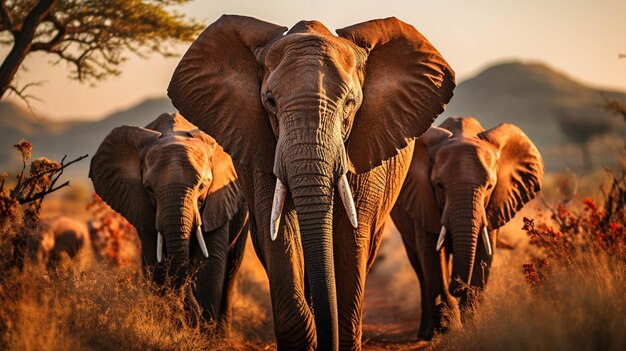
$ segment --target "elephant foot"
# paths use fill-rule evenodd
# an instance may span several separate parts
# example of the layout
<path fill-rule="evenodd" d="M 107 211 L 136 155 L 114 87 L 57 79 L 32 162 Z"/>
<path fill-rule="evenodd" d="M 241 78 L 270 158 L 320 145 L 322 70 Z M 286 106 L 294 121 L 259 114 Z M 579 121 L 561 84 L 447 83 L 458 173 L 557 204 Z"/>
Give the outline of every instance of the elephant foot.
<path fill-rule="evenodd" d="M 442 334 L 447 332 L 451 323 L 450 318 L 450 309 L 445 302 L 435 305 L 433 314 L 435 314 L 431 320 L 423 321 L 426 323 L 420 323 L 420 328 L 418 331 L 417 336 L 418 340 L 429 341 L 433 339 L 436 334 Z"/>
<path fill-rule="evenodd" d="M 430 327 L 426 327 L 422 328 L 421 325 L 419 331 L 418 329 L 417 337 L 419 341 L 430 341 L 433 339 L 435 331 L 434 328 Z"/>

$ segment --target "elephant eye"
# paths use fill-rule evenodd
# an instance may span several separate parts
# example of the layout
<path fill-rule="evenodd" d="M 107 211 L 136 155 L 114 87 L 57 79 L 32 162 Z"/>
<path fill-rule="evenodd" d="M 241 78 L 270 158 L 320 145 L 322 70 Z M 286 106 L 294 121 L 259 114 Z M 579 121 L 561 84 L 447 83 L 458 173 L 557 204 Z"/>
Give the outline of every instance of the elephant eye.
<path fill-rule="evenodd" d="M 344 105 L 344 109 L 346 113 L 348 113 L 352 111 L 356 104 L 356 102 L 355 98 L 353 94 L 350 94 L 345 100 Z"/>
<path fill-rule="evenodd" d="M 268 105 L 272 112 L 274 112 L 276 108 L 276 102 L 274 97 L 271 92 L 268 91 L 265 95 L 265 99 Z"/>

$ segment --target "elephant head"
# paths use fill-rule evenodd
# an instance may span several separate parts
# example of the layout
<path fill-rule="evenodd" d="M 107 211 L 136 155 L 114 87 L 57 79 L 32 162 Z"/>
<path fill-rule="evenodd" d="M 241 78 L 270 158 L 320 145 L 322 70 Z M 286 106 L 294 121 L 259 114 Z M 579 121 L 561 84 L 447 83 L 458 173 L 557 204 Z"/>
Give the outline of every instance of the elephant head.
<path fill-rule="evenodd" d="M 510 124 L 502 124 L 492 129 L 485 131 L 478 121 L 473 118 L 454 117 L 446 120 L 438 127 L 431 127 L 418 141 L 414 155 L 414 163 L 418 160 L 429 167 L 417 167 L 413 173 L 418 175 L 417 188 L 413 190 L 419 200 L 422 224 L 430 232 L 439 232 L 438 249 L 447 235 L 452 235 L 453 268 L 449 291 L 455 296 L 462 296 L 461 281 L 470 285 L 479 235 L 483 235 L 482 239 L 488 253 L 492 249 L 487 231 L 499 228 L 510 220 L 541 188 L 544 166 L 540 153 L 530 139 L 517 126 Z"/>
<path fill-rule="evenodd" d="M 394 18 L 370 21 L 337 30 L 337 37 L 318 21 L 301 21 L 290 29 L 247 17 L 225 15 L 206 29 L 191 46 L 174 72 L 168 91 L 174 105 L 191 121 L 216 139 L 242 167 L 275 175 L 277 179 L 269 231 L 272 239 L 276 239 L 282 207 L 289 192 L 297 214 L 306 269 L 311 288 L 319 349 L 331 349 L 337 342 L 337 309 L 332 237 L 334 188 L 336 184 L 351 224 L 356 227 L 359 223 L 346 175 L 348 171 L 363 174 L 397 153 L 425 131 L 451 98 L 454 87 L 454 73 L 434 47 L 413 27 Z"/>
<path fill-rule="evenodd" d="M 209 257 L 201 226 L 207 233 L 231 219 L 238 208 L 235 172 L 229 157 L 214 140 L 199 130 L 178 114 L 163 114 L 144 128 L 129 126 L 116 127 L 104 140 L 91 161 L 90 174 L 96 192 L 114 209 L 126 217 L 137 229 L 141 237 L 143 262 L 148 266 L 155 266 L 165 255 L 170 261 L 169 273 L 179 284 L 187 273 L 191 257 L 203 256 Z"/>

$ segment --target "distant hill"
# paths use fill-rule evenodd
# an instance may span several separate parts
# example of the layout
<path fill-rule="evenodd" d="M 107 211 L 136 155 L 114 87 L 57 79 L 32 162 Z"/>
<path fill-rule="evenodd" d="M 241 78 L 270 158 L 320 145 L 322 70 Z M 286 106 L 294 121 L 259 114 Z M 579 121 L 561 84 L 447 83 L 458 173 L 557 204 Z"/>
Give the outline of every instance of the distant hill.
<path fill-rule="evenodd" d="M 19 155 L 11 146 L 24 137 L 33 144 L 34 153 L 32 157 L 39 157 L 44 156 L 53 160 L 61 160 L 63 156 L 67 154 L 69 159 L 85 154 L 93 155 L 104 138 L 113 128 L 122 125 L 129 125 L 144 126 L 164 112 L 170 112 L 175 111 L 168 98 L 157 98 L 146 100 L 128 109 L 116 112 L 96 121 L 78 121 L 56 122 L 44 117 L 34 118 L 30 112 L 7 102 L 0 102 L 0 170 L 16 170 L 20 163 Z M 89 161 L 88 160 L 72 166 L 67 169 L 67 176 L 87 177 Z"/>
<path fill-rule="evenodd" d="M 502 122 L 514 123 L 523 129 L 537 145 L 543 155 L 547 170 L 579 169 L 582 165 L 582 153 L 580 144 L 588 141 L 592 160 L 595 167 L 617 163 L 613 150 L 623 149 L 626 136 L 626 127 L 621 118 L 608 114 L 599 106 L 608 98 L 614 98 L 626 103 L 626 93 L 607 91 L 587 86 L 541 63 L 523 63 L 515 61 L 498 64 L 486 69 L 474 77 L 459 84 L 451 101 L 443 115 L 436 121 L 436 125 L 449 116 L 474 116 L 479 119 L 485 128 L 491 128 Z"/>
<path fill-rule="evenodd" d="M 535 63 L 507 62 L 491 66 L 476 76 L 458 84 L 453 98 L 437 124 L 447 117 L 458 115 L 477 117 L 487 129 L 501 122 L 509 122 L 517 124 L 532 138 L 542 152 L 548 171 L 559 171 L 567 168 L 577 170 L 582 166 L 582 151 L 577 141 L 589 139 L 591 157 L 595 167 L 616 163 L 615 150 L 623 150 L 626 133 L 626 128 L 621 120 L 604 112 L 599 106 L 607 96 L 626 102 L 626 93 L 601 90 L 589 87 L 543 64 Z M 146 100 L 131 108 L 114 113 L 94 122 L 79 121 L 57 122 L 44 117 L 33 117 L 30 112 L 7 102 L 0 102 L 0 170 L 17 170 L 20 165 L 17 154 L 11 146 L 23 137 L 34 143 L 35 157 L 44 156 L 58 161 L 66 154 L 71 158 L 87 153 L 92 155 L 110 130 L 123 124 L 144 126 L 161 113 L 175 110 L 166 97 Z M 78 176 L 86 179 L 89 162 L 84 161 L 68 169 L 68 176 Z"/>

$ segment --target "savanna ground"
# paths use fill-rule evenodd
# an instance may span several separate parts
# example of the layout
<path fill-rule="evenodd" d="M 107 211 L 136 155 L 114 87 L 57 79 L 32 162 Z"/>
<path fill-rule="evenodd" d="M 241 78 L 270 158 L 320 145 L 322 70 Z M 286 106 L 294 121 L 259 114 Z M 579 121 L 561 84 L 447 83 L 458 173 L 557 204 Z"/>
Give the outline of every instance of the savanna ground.
<path fill-rule="evenodd" d="M 565 175 L 550 175 L 545 178 L 543 195 L 529 204 L 498 234 L 509 248 L 498 247 L 491 280 L 468 321 L 462 325 L 451 325 L 449 332 L 436 338 L 434 342 L 417 342 L 416 336 L 419 320 L 419 284 L 409 264 L 399 235 L 391 225 L 387 230 L 377 260 L 366 282 L 363 346 L 365 350 L 416 350 L 431 349 L 454 350 L 626 350 L 626 289 L 625 216 L 626 186 L 622 168 L 612 175 L 602 170 L 578 179 Z M 142 278 L 138 263 L 138 242 L 132 227 L 83 187 L 77 186 L 60 190 L 42 201 L 19 205 L 9 193 L 15 186 L 12 176 L 1 182 L 3 188 L 0 224 L 0 348 L 11 350 L 184 350 L 223 349 L 260 350 L 275 349 L 267 278 L 249 242 L 239 278 L 234 309 L 233 334 L 222 340 L 211 335 L 211 325 L 194 323 L 186 319 L 184 301 L 175 291 L 156 288 Z M 97 256 L 88 266 L 68 259 L 49 269 L 20 258 L 20 238 L 36 238 L 39 233 L 36 219 L 64 215 L 91 221 Z M 51 177 L 43 176 L 30 185 L 36 194 L 50 186 Z"/>

